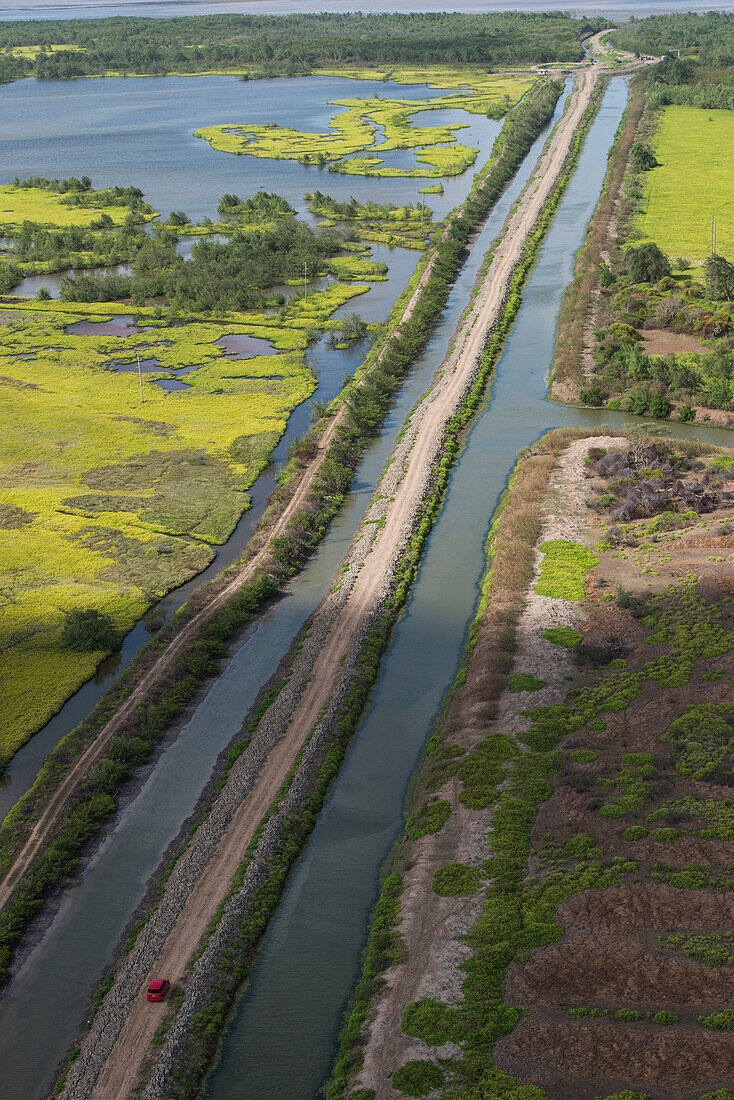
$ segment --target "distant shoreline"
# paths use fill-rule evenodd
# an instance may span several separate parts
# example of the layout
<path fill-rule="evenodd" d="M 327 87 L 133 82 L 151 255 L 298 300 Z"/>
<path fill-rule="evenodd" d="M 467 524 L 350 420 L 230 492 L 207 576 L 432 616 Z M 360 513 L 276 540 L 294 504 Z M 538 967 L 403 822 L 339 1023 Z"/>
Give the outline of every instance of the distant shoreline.
<path fill-rule="evenodd" d="M 162 18 L 201 14 L 231 14 L 245 11 L 249 14 L 284 14 L 357 11 L 368 13 L 376 12 L 425 10 L 462 12 L 521 11 L 534 12 L 553 9 L 550 0 L 423 0 L 418 6 L 410 0 L 338 0 L 152 0 L 121 0 L 57 3 L 46 0 L 29 0 L 25 4 L 0 11 L 0 21 L 47 20 L 107 18 L 115 16 Z M 673 11 L 733 11 L 734 4 L 714 4 L 701 0 L 663 0 L 659 4 L 651 0 L 635 5 L 628 0 L 575 0 L 558 6 L 574 15 L 606 15 L 624 23 L 632 14 L 639 17 Z"/>

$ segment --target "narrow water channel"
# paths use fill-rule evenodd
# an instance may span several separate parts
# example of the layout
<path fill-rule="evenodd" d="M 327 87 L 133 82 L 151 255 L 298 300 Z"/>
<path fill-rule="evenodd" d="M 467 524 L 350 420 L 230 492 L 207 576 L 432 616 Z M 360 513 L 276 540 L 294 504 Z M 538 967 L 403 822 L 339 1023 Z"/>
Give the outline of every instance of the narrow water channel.
<path fill-rule="evenodd" d="M 253 628 L 197 708 L 174 743 L 163 752 L 140 791 L 119 816 L 81 878 L 64 892 L 57 912 L 25 957 L 0 1003 L 0 1063 L 3 1067 L 3 1100 L 39 1100 L 50 1084 L 56 1066 L 77 1033 L 95 980 L 118 941 L 164 851 L 193 808 L 202 785 L 218 755 L 236 733 L 257 692 L 287 650 L 294 634 L 323 596 L 353 536 L 408 411 L 428 386 L 434 371 L 442 361 L 474 283 L 482 258 L 530 173 L 545 139 L 545 134 L 536 143 L 487 222 L 452 291 L 446 309 L 422 357 L 412 371 L 381 434 L 367 452 L 347 502 L 311 563 L 291 585 L 289 593 Z M 483 160 L 487 159 L 490 147 L 483 147 Z"/>
<path fill-rule="evenodd" d="M 446 691 L 456 673 L 484 566 L 483 548 L 490 520 L 520 450 L 553 426 L 619 425 L 637 419 L 620 413 L 579 410 L 547 402 L 546 385 L 561 297 L 602 185 L 607 155 L 626 103 L 626 81 L 618 77 L 611 82 L 575 173 L 523 295 L 523 305 L 498 366 L 491 394 L 452 475 L 444 508 L 430 537 L 408 606 L 385 656 L 370 707 L 354 739 L 308 845 L 288 885 L 249 984 L 235 1009 L 204 1092 L 205 1100 L 309 1100 L 317 1095 L 335 1057 L 338 1029 L 349 993 L 357 978 L 371 908 L 377 897 L 379 869 L 402 825 L 405 792 Z M 678 434 L 694 434 L 716 443 L 731 445 L 731 433 L 672 426 Z"/>

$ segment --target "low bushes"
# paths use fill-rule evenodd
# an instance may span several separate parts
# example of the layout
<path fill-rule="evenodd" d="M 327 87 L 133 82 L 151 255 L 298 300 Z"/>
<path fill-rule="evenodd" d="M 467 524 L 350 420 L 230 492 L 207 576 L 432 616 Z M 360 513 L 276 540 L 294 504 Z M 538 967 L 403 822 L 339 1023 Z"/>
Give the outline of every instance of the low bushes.
<path fill-rule="evenodd" d="M 452 862 L 438 869 L 433 876 L 432 887 L 434 892 L 442 897 L 468 896 L 476 892 L 480 885 L 483 877 L 480 870 L 468 865 Z"/>
<path fill-rule="evenodd" d="M 582 599 L 585 594 L 584 579 L 587 572 L 599 563 L 599 559 L 583 545 L 569 542 L 565 540 L 554 540 L 543 543 L 539 549 L 544 555 L 540 569 L 540 577 L 534 588 L 538 594 L 554 598 L 575 601 Z"/>

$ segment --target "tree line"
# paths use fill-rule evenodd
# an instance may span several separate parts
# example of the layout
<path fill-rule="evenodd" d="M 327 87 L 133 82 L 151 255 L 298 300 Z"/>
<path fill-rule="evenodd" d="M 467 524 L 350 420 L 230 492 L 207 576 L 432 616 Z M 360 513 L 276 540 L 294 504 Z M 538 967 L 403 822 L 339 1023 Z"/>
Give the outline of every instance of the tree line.
<path fill-rule="evenodd" d="M 11 68 L 44 79 L 99 74 L 108 70 L 152 74 L 255 66 L 273 74 L 307 72 L 318 66 L 345 63 L 383 64 L 474 63 L 487 66 L 534 62 L 573 61 L 583 58 L 582 39 L 610 24 L 603 18 L 576 18 L 560 12 L 471 14 L 410 12 L 361 15 L 357 13 L 301 14 L 284 16 L 216 15 L 161 19 L 116 17 L 99 20 L 17 21 L 0 24 L 0 49 L 34 44 L 43 47 L 33 59 L 14 59 Z M 79 50 L 50 50 L 50 44 L 75 45 Z"/>
<path fill-rule="evenodd" d="M 693 51 L 701 64 L 716 67 L 734 65 L 734 14 L 714 11 L 699 15 L 689 12 L 657 14 L 641 20 L 633 16 L 610 36 L 613 44 L 619 47 L 642 55 L 649 54 L 659 55 L 673 51 Z"/>

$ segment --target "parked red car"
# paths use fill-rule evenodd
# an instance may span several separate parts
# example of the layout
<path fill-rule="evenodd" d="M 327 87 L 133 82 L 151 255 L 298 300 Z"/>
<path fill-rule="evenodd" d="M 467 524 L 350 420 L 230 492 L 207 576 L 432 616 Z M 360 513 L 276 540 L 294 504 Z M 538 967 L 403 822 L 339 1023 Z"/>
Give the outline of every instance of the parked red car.
<path fill-rule="evenodd" d="M 147 991 L 147 1001 L 159 1002 L 164 1000 L 170 987 L 170 983 L 168 979 L 155 979 L 149 985 Z"/>

